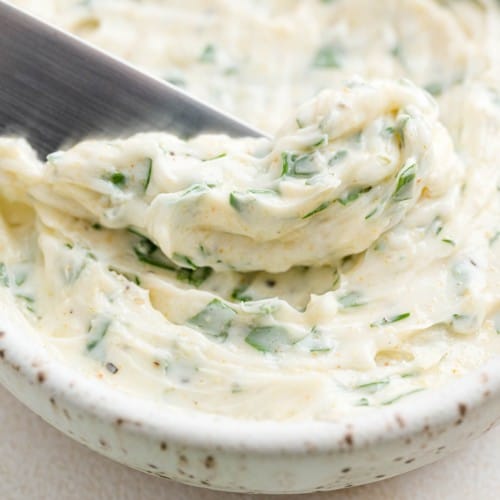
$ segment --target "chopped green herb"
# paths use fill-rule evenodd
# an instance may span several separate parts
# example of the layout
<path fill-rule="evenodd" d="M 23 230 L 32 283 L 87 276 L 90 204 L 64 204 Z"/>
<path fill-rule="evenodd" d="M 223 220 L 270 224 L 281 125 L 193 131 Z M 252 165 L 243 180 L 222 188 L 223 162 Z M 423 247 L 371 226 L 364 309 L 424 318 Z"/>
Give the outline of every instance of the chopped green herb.
<path fill-rule="evenodd" d="M 344 308 L 351 308 L 358 307 L 362 306 L 366 304 L 366 302 L 363 298 L 362 293 L 354 291 L 338 298 L 337 300 L 340 305 Z"/>
<path fill-rule="evenodd" d="M 492 246 L 500 239 L 500 231 L 497 231 L 495 235 L 489 240 L 489 245 Z"/>
<path fill-rule="evenodd" d="M 141 281 L 139 277 L 137 275 L 120 270 L 117 268 L 109 265 L 108 270 L 111 272 L 113 272 L 126 278 L 127 280 L 132 282 L 139 286 L 141 285 Z"/>
<path fill-rule="evenodd" d="M 243 193 L 233 192 L 229 194 L 229 202 L 232 207 L 238 212 L 242 211 L 246 203 L 245 202 L 242 198 Z"/>
<path fill-rule="evenodd" d="M 78 263 L 72 263 L 63 268 L 63 272 L 64 278 L 67 284 L 73 284 L 78 280 L 86 266 L 87 262 L 83 259 Z"/>
<path fill-rule="evenodd" d="M 224 303 L 218 299 L 214 299 L 202 310 L 194 316 L 188 320 L 188 323 L 196 327 L 207 335 L 223 339 L 227 337 L 228 331 L 235 316 L 236 316 L 236 312 Z"/>
<path fill-rule="evenodd" d="M 107 179 L 108 180 L 117 187 L 121 188 L 125 186 L 127 179 L 125 175 L 121 172 L 115 172 L 105 179 Z"/>
<path fill-rule="evenodd" d="M 396 44 L 390 51 L 391 55 L 395 58 L 401 60 L 402 54 L 402 48 L 400 45 Z"/>
<path fill-rule="evenodd" d="M 397 180 L 396 188 L 392 197 L 394 201 L 398 202 L 405 201 L 411 199 L 411 193 L 416 177 L 416 164 L 412 164 L 401 172 Z"/>
<path fill-rule="evenodd" d="M 387 386 L 390 382 L 388 379 L 382 379 L 384 380 L 380 380 L 372 382 L 361 384 L 355 387 L 355 389 L 360 390 L 362 390 L 369 393 L 374 393 L 382 389 Z"/>
<path fill-rule="evenodd" d="M 326 145 L 328 142 L 328 138 L 329 138 L 327 134 L 323 134 L 320 139 L 319 139 L 314 143 L 311 146 L 311 148 L 316 148 L 322 145 Z"/>
<path fill-rule="evenodd" d="M 223 152 L 215 156 L 204 159 L 201 161 L 208 162 L 206 161 L 211 161 L 223 158 L 227 156 L 227 153 Z"/>
<path fill-rule="evenodd" d="M 163 254 L 157 246 L 147 238 L 143 237 L 133 248 L 135 254 L 139 261 L 149 265 L 167 270 L 176 270 L 175 264 Z M 129 229 L 130 233 L 134 231 Z"/>
<path fill-rule="evenodd" d="M 453 240 L 449 239 L 442 239 L 441 241 L 444 243 L 448 244 L 452 246 L 456 246 L 456 244 Z"/>
<path fill-rule="evenodd" d="M 451 325 L 452 329 L 457 333 L 464 334 L 470 333 L 478 329 L 478 321 L 477 316 L 473 315 L 465 314 L 457 314 L 452 315 Z"/>
<path fill-rule="evenodd" d="M 242 283 L 242 284 L 235 288 L 231 294 L 231 298 L 238 301 L 245 302 L 253 300 L 252 296 L 245 293 L 248 289 L 250 284 L 248 283 Z"/>
<path fill-rule="evenodd" d="M 199 61 L 205 63 L 214 63 L 215 61 L 216 53 L 216 49 L 214 45 L 212 44 L 207 44 L 204 48 L 199 58 Z"/>
<path fill-rule="evenodd" d="M 95 223 L 91 225 L 92 229 L 99 231 L 103 229 L 102 225 L 99 223 Z"/>
<path fill-rule="evenodd" d="M 368 220 L 376 214 L 378 210 L 378 207 L 376 207 L 368 213 L 365 217 L 365 220 Z"/>
<path fill-rule="evenodd" d="M 192 270 L 194 270 L 198 269 L 198 266 L 194 263 L 190 257 L 178 253 L 174 253 L 172 256 L 173 260 L 177 263 L 183 267 L 186 267 Z"/>
<path fill-rule="evenodd" d="M 251 329 L 249 334 L 245 337 L 245 342 L 254 348 L 262 352 L 266 352 L 275 353 L 280 351 L 283 347 L 292 346 L 295 342 L 291 337 L 287 329 L 281 326 L 259 326 Z"/>
<path fill-rule="evenodd" d="M 370 186 L 368 187 L 356 187 L 352 189 L 346 194 L 341 197 L 337 200 L 341 205 L 345 206 L 357 200 L 361 194 L 364 194 L 370 191 L 373 188 Z"/>
<path fill-rule="evenodd" d="M 335 200 L 329 200 L 322 203 L 317 207 L 313 210 L 302 217 L 302 219 L 306 219 L 315 215 L 327 209 L 334 201 Z"/>
<path fill-rule="evenodd" d="M 288 153 L 284 152 L 281 154 L 282 164 L 282 176 L 286 175 L 296 177 L 310 177 L 319 173 L 318 167 L 314 160 L 314 153 L 300 155 L 293 153 Z"/>
<path fill-rule="evenodd" d="M 177 271 L 176 277 L 179 281 L 183 281 L 188 283 L 196 287 L 198 287 L 204 282 L 212 275 L 213 271 L 210 267 L 199 267 L 195 269 L 190 269 L 182 268 Z"/>
<path fill-rule="evenodd" d="M 339 150 L 332 156 L 328 162 L 328 166 L 332 166 L 340 162 L 347 157 L 349 151 L 345 150 Z"/>
<path fill-rule="evenodd" d="M 431 232 L 437 236 L 441 233 L 444 227 L 443 222 L 440 216 L 436 216 L 432 222 L 429 228 Z"/>
<path fill-rule="evenodd" d="M 22 299 L 25 303 L 26 308 L 31 312 L 35 313 L 34 306 L 35 300 L 33 297 L 26 295 L 20 294 L 16 294 L 15 296 L 20 299 Z"/>
<path fill-rule="evenodd" d="M 355 406 L 369 406 L 369 402 L 367 398 L 360 398 L 355 404 Z"/>
<path fill-rule="evenodd" d="M 417 388 L 412 390 L 405 393 L 399 395 L 391 399 L 385 401 L 380 404 L 384 405 L 390 405 L 400 400 L 405 397 L 410 395 L 424 390 L 424 388 Z"/>
<path fill-rule="evenodd" d="M 152 158 L 146 158 L 146 176 L 143 187 L 144 188 L 144 192 L 146 192 L 149 186 L 151 179 L 152 174 L 153 162 Z"/>
<path fill-rule="evenodd" d="M 400 314 L 389 317 L 385 317 L 380 320 L 377 321 L 370 324 L 370 327 L 376 327 L 383 326 L 401 321 L 406 319 L 412 315 L 408 312 Z"/>
<path fill-rule="evenodd" d="M 399 148 L 402 149 L 405 145 L 405 138 L 404 131 L 407 123 L 410 117 L 408 116 L 402 116 L 398 121 L 395 126 L 387 127 L 384 131 L 384 135 L 394 136 L 393 137 L 397 143 Z"/>
<path fill-rule="evenodd" d="M 184 87 L 186 86 L 186 82 L 184 78 L 173 76 L 171 76 L 164 79 L 171 84 L 180 87 Z"/>
<path fill-rule="evenodd" d="M 6 265 L 5 264 L 0 262 L 0 285 L 6 287 L 10 286 L 9 285 L 9 277 L 7 271 Z"/>
<path fill-rule="evenodd" d="M 95 355 L 100 358 L 103 354 L 101 346 L 101 343 L 108 331 L 112 322 L 109 318 L 102 316 L 97 316 L 91 320 L 88 330 L 88 339 L 86 345 L 87 352 L 91 353 Z"/>
<path fill-rule="evenodd" d="M 341 54 L 340 50 L 337 46 L 331 45 L 327 45 L 320 48 L 317 52 L 314 58 L 313 62 L 313 66 L 319 68 L 341 68 Z"/>
<path fill-rule="evenodd" d="M 441 95 L 443 91 L 443 84 L 439 82 L 432 82 L 424 86 L 424 89 L 432 95 L 436 97 Z"/>

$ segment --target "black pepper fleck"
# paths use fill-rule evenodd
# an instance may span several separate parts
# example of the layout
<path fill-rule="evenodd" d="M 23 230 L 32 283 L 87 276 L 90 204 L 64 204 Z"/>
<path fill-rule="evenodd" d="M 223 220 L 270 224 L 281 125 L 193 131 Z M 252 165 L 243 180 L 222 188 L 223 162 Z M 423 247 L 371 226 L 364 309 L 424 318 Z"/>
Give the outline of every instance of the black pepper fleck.
<path fill-rule="evenodd" d="M 107 363 L 106 363 L 105 367 L 111 374 L 115 374 L 119 371 L 118 369 L 113 363 L 109 362 Z"/>

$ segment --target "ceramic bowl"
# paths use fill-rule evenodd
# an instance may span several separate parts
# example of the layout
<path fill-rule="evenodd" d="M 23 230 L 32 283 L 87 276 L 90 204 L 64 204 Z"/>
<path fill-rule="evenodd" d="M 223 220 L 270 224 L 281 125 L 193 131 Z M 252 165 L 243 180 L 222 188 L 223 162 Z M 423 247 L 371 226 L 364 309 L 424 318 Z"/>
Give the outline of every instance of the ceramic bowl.
<path fill-rule="evenodd" d="M 184 411 L 138 398 L 114 389 L 105 383 L 89 379 L 57 359 L 25 319 L 0 296 L 0 382 L 21 401 L 48 422 L 69 436 L 107 457 L 144 472 L 198 486 L 230 491 L 276 493 L 294 493 L 336 489 L 363 484 L 403 473 L 437 460 L 490 429 L 500 418 L 500 369 L 498 360 L 493 360 L 479 370 L 438 390 L 425 391 L 393 405 L 369 412 L 365 415 L 333 422 L 258 422 L 238 420 Z"/>

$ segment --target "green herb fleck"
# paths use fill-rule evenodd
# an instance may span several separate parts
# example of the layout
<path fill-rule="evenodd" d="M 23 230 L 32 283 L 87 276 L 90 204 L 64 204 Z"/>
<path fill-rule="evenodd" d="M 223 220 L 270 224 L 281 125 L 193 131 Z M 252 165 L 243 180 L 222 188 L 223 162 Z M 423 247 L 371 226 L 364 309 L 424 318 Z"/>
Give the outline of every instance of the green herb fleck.
<path fill-rule="evenodd" d="M 229 194 L 229 202 L 232 207 L 238 212 L 242 212 L 246 204 L 244 200 L 242 198 L 243 193 L 233 192 Z"/>
<path fill-rule="evenodd" d="M 245 342 L 259 351 L 274 353 L 279 352 L 283 348 L 294 344 L 295 342 L 290 336 L 287 329 L 281 326 L 259 326 L 251 329 L 249 334 L 245 337 Z"/>
<path fill-rule="evenodd" d="M 495 235 L 489 240 L 489 245 L 492 246 L 500 239 L 500 231 L 497 231 Z"/>
<path fill-rule="evenodd" d="M 401 321 L 406 319 L 410 317 L 411 314 L 408 312 L 404 313 L 403 313 L 396 315 L 382 318 L 382 319 L 377 321 L 370 324 L 370 327 L 376 327 L 383 326 Z"/>
<path fill-rule="evenodd" d="M 355 387 L 355 389 L 360 390 L 362 390 L 369 393 L 374 393 L 382 389 L 387 386 L 390 382 L 388 379 L 384 379 L 376 381 L 362 384 L 361 384 Z"/>
<path fill-rule="evenodd" d="M 317 207 L 310 212 L 303 216 L 302 219 L 306 219 L 315 215 L 327 209 L 332 204 L 334 200 L 329 200 L 322 203 Z"/>
<path fill-rule="evenodd" d="M 337 299 L 338 303 L 344 308 L 351 308 L 358 307 L 362 306 L 366 304 L 366 302 L 363 298 L 362 293 L 354 291 L 342 296 Z"/>
<path fill-rule="evenodd" d="M 288 153 L 284 152 L 281 154 L 282 164 L 282 176 L 286 175 L 296 177 L 310 177 L 319 173 L 318 168 L 314 161 L 313 153 L 300 155 L 293 153 Z"/>
<path fill-rule="evenodd" d="M 204 48 L 199 58 L 199 61 L 205 63 L 213 63 L 215 62 L 216 50 L 215 46 L 212 44 L 207 44 Z"/>
<path fill-rule="evenodd" d="M 139 261 L 149 265 L 167 270 L 176 270 L 175 264 L 163 254 L 159 248 L 151 241 L 144 237 L 132 248 Z M 129 229 L 129 231 L 133 231 Z"/>
<path fill-rule="evenodd" d="M 344 206 L 348 205 L 353 202 L 357 200 L 361 194 L 364 194 L 370 191 L 373 188 L 370 186 L 368 187 L 356 187 L 347 192 L 347 193 L 340 198 L 338 200 L 339 203 Z"/>
<path fill-rule="evenodd" d="M 204 159 L 201 161 L 208 162 L 206 161 L 211 161 L 223 158 L 227 156 L 227 153 L 225 152 L 223 152 L 215 156 Z"/>
<path fill-rule="evenodd" d="M 222 339 L 227 338 L 228 331 L 235 316 L 236 316 L 236 312 L 224 303 L 218 299 L 214 299 L 202 310 L 194 316 L 188 320 L 188 323 L 196 327 L 204 333 L 208 335 Z"/>
<path fill-rule="evenodd" d="M 87 352 L 91 353 L 96 356 L 100 358 L 103 354 L 101 347 L 101 343 L 108 331 L 112 322 L 109 318 L 102 316 L 97 316 L 91 320 L 88 330 L 88 339 L 86 345 Z"/>
<path fill-rule="evenodd" d="M 432 82 L 424 86 L 424 89 L 432 95 L 436 97 L 441 95 L 443 91 L 443 84 L 439 82 Z"/>
<path fill-rule="evenodd" d="M 125 175 L 121 172 L 115 172 L 107 177 L 106 179 L 110 181 L 111 183 L 117 187 L 121 188 L 125 186 L 127 179 Z"/>
<path fill-rule="evenodd" d="M 7 268 L 5 264 L 0 262 L 0 285 L 5 287 L 9 287 L 9 277 L 7 272 Z"/>
<path fill-rule="evenodd" d="M 411 191 L 413 187 L 416 176 L 416 164 L 412 164 L 401 172 L 397 180 L 396 188 L 392 197 L 394 201 L 398 202 L 405 201 L 411 199 Z"/>
<path fill-rule="evenodd" d="M 313 66 L 319 68 L 341 68 L 341 56 L 339 48 L 335 46 L 331 45 L 327 45 L 320 48 L 317 52 L 314 58 L 313 62 Z"/>
<path fill-rule="evenodd" d="M 332 156 L 328 162 L 328 166 L 333 166 L 346 158 L 348 154 L 348 150 L 339 150 Z"/>
<path fill-rule="evenodd" d="M 33 313 L 35 312 L 34 306 L 35 302 L 35 299 L 31 296 L 20 294 L 16 294 L 15 296 L 25 302 L 25 305 L 28 310 Z"/>
<path fill-rule="evenodd" d="M 376 207 L 370 211 L 365 217 L 365 220 L 369 220 L 371 218 L 377 213 L 378 209 L 378 207 Z"/>
<path fill-rule="evenodd" d="M 449 239 L 445 238 L 447 239 L 444 239 L 440 240 L 444 243 L 448 244 L 452 246 L 456 246 L 456 244 L 453 240 Z"/>
<path fill-rule="evenodd" d="M 152 174 L 153 162 L 152 158 L 146 158 L 146 176 L 143 187 L 144 191 L 145 192 L 146 192 L 149 186 L 151 179 Z"/>
<path fill-rule="evenodd" d="M 124 271 L 112 266 L 109 266 L 108 269 L 109 271 L 117 274 L 123 276 L 123 277 L 139 286 L 141 285 L 141 281 L 139 277 L 140 276 L 135 275 L 135 274 Z"/>
<path fill-rule="evenodd" d="M 232 291 L 231 297 L 234 301 L 235 300 L 242 302 L 245 302 L 253 300 L 252 296 L 246 293 L 248 289 L 250 284 L 248 283 L 242 283 Z"/>
<path fill-rule="evenodd" d="M 214 270 L 209 267 L 199 267 L 195 269 L 190 269 L 182 268 L 177 271 L 176 278 L 180 281 L 186 282 L 196 287 L 198 287 L 208 279 L 212 274 Z"/>
<path fill-rule="evenodd" d="M 355 406 L 369 406 L 369 402 L 367 398 L 360 398 L 355 404 Z"/>

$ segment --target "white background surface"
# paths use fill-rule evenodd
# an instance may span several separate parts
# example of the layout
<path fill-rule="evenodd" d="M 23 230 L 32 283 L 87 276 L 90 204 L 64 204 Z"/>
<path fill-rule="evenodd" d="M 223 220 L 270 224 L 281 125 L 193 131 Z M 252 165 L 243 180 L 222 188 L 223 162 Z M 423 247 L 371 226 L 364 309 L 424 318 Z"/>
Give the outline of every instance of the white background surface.
<path fill-rule="evenodd" d="M 149 476 L 132 470 L 104 458 L 66 437 L 51 427 L 19 403 L 1 387 L 0 389 L 0 500 L 202 500 L 259 500 L 269 498 L 282 500 L 500 500 L 500 427 L 472 443 L 460 452 L 437 463 L 405 475 L 371 485 L 336 492 L 296 496 L 288 495 L 275 497 L 268 495 L 259 496 L 221 493 L 189 487 Z"/>

